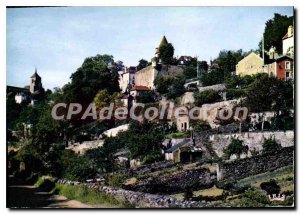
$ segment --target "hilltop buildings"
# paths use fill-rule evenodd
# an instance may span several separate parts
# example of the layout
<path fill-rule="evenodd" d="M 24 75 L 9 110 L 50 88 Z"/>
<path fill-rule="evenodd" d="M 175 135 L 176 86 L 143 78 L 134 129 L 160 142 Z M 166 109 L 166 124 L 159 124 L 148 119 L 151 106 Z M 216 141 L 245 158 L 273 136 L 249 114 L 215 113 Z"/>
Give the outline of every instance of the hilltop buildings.
<path fill-rule="evenodd" d="M 266 73 L 270 76 L 274 76 L 278 79 L 287 80 L 292 78 L 293 80 L 294 76 L 293 58 L 294 56 L 294 41 L 293 26 L 289 26 L 286 35 L 282 39 L 282 47 L 283 51 L 282 55 L 279 55 L 274 47 L 271 47 L 267 54 L 268 59 L 264 59 L 257 54 L 253 52 L 237 63 L 236 68 L 236 75 L 244 76 L 247 75 L 251 75 L 259 73 Z"/>
<path fill-rule="evenodd" d="M 29 103 L 33 106 L 35 102 L 41 99 L 44 95 L 44 89 L 42 85 L 42 78 L 38 75 L 37 70 L 38 69 L 35 69 L 35 73 L 30 77 L 30 85 L 26 86 L 23 88 L 12 86 L 7 86 L 7 97 L 14 96 L 16 103 L 20 104 L 23 103 Z"/>
<path fill-rule="evenodd" d="M 125 69 L 124 73 L 120 74 L 119 84 L 121 89 L 125 96 L 122 96 L 123 102 L 128 106 L 132 104 L 132 100 L 128 101 L 127 98 L 134 98 L 139 95 L 146 91 L 150 91 L 155 89 L 154 82 L 157 76 L 169 76 L 174 77 L 179 76 L 183 74 L 183 70 L 182 66 L 183 66 L 191 60 L 191 57 L 185 56 L 179 58 L 181 65 L 166 65 L 161 62 L 159 48 L 169 43 L 164 35 L 159 45 L 156 49 L 155 55 L 151 60 L 151 65 L 148 66 L 140 70 L 133 66 Z"/>

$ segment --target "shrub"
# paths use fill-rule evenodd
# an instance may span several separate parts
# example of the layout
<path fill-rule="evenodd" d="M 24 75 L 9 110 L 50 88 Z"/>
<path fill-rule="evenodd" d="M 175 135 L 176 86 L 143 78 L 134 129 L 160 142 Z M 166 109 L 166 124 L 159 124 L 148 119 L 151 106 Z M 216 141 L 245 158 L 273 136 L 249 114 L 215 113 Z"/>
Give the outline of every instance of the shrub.
<path fill-rule="evenodd" d="M 49 191 L 53 190 L 53 189 L 55 186 L 55 179 L 51 177 L 47 176 L 43 176 L 39 178 L 38 179 L 35 184 L 35 186 L 40 188 L 44 190 L 45 191 L 49 192 Z"/>
<path fill-rule="evenodd" d="M 137 96 L 137 98 L 136 98 L 138 103 L 151 103 L 155 102 L 155 98 L 156 96 L 154 92 L 152 91 L 146 91 Z"/>
<path fill-rule="evenodd" d="M 274 179 L 269 180 L 271 181 L 266 182 L 262 182 L 260 185 L 261 189 L 265 190 L 266 191 L 268 195 L 277 194 L 281 193 L 280 192 L 280 187 L 276 182 Z"/>
<path fill-rule="evenodd" d="M 195 132 L 200 132 L 208 130 L 211 128 L 209 124 L 207 122 L 203 121 L 196 121 L 198 122 L 194 122 L 192 125 L 193 128 Z"/>
<path fill-rule="evenodd" d="M 143 160 L 144 165 L 145 164 L 149 164 L 157 161 L 162 161 L 164 159 L 163 155 L 159 152 L 155 153 L 151 153 L 145 156 Z"/>
<path fill-rule="evenodd" d="M 221 100 L 221 97 L 217 91 L 211 89 L 209 90 L 203 91 L 198 93 L 194 93 L 195 103 L 195 104 L 200 106 L 207 103 L 212 103 L 217 102 Z"/>
<path fill-rule="evenodd" d="M 245 95 L 245 91 L 242 89 L 228 89 L 226 92 L 226 96 L 227 100 L 229 100 L 239 98 Z"/>
<path fill-rule="evenodd" d="M 265 139 L 263 143 L 263 151 L 264 153 L 271 152 L 275 152 L 281 149 L 281 145 L 276 142 L 275 139 L 274 139 L 268 138 L 270 139 Z"/>
<path fill-rule="evenodd" d="M 109 175 L 107 179 L 107 184 L 112 187 L 121 187 L 122 185 L 125 181 L 125 176 L 121 174 L 112 174 L 114 175 Z"/>
<path fill-rule="evenodd" d="M 266 205 L 269 204 L 269 200 L 268 197 L 267 197 L 263 195 L 261 195 L 252 190 L 249 190 L 245 191 L 242 195 L 242 196 L 250 199 L 251 201 L 258 202 L 258 203 Z"/>
<path fill-rule="evenodd" d="M 243 146 L 243 141 L 238 139 L 232 139 L 230 144 L 228 146 L 224 151 L 225 156 L 228 158 L 232 155 L 235 154 L 239 156 L 243 151 L 245 148 L 244 144 Z"/>

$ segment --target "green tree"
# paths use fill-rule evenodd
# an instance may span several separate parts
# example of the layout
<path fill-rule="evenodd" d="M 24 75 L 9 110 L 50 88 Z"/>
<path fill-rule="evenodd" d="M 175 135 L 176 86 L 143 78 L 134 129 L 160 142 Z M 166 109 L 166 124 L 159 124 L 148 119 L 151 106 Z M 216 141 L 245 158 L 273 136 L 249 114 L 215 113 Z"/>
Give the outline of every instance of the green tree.
<path fill-rule="evenodd" d="M 85 59 L 81 67 L 77 69 L 77 71 L 71 75 L 71 83 L 64 86 L 63 91 L 65 99 L 70 102 L 75 102 L 83 104 L 88 104 L 92 101 L 99 90 L 106 89 L 110 93 L 119 92 L 120 90 L 119 88 L 117 68 L 113 66 L 114 61 L 112 56 L 106 55 L 97 55 L 94 57 L 90 57 Z"/>
<path fill-rule="evenodd" d="M 231 75 L 231 71 L 232 72 L 236 70 L 236 65 L 240 60 L 244 58 L 246 54 L 241 50 L 242 49 L 236 51 L 232 50 L 221 50 L 218 56 L 214 61 L 214 63 L 217 63 L 219 67 L 223 72 L 225 77 L 227 77 Z"/>
<path fill-rule="evenodd" d="M 109 93 L 107 89 L 102 89 L 101 91 L 100 89 L 94 98 L 93 101 L 98 109 L 100 109 L 104 107 L 108 107 L 110 104 L 111 103 L 117 104 L 118 97 L 118 93 L 115 92 L 111 94 L 112 93 Z"/>
<path fill-rule="evenodd" d="M 206 122 L 204 121 L 197 121 L 193 123 L 192 122 L 192 126 L 195 132 L 200 132 L 205 131 L 211 129 L 210 125 Z"/>
<path fill-rule="evenodd" d="M 196 68 L 192 66 L 189 66 L 184 68 L 183 74 L 186 80 L 187 79 L 191 79 L 197 77 L 197 68 Z"/>
<path fill-rule="evenodd" d="M 138 71 L 148 66 L 149 64 L 150 63 L 146 60 L 144 59 L 140 59 L 142 60 L 139 60 L 139 64 L 137 65 L 137 69 Z"/>
<path fill-rule="evenodd" d="M 238 139 L 232 139 L 230 144 L 224 149 L 224 153 L 227 158 L 229 158 L 231 155 L 236 154 L 238 156 L 244 151 L 246 147 L 243 145 L 243 141 Z"/>
<path fill-rule="evenodd" d="M 198 64 L 200 73 L 201 72 L 206 72 L 208 70 L 208 66 L 207 61 L 199 61 Z"/>
<path fill-rule="evenodd" d="M 267 21 L 265 27 L 264 34 L 264 48 L 267 52 L 271 47 L 272 46 L 274 46 L 279 54 L 283 53 L 282 52 L 282 40 L 283 36 L 287 33 L 288 27 L 293 24 L 294 20 L 293 16 L 288 17 L 288 16 L 275 13 L 273 18 Z M 262 50 L 262 43 L 260 40 L 259 46 L 259 50 Z"/>
<path fill-rule="evenodd" d="M 194 93 L 195 103 L 196 105 L 200 106 L 204 104 L 212 103 L 217 102 L 221 100 L 221 97 L 217 91 L 210 89 L 211 90 L 206 90 L 202 92 L 200 92 Z"/>
<path fill-rule="evenodd" d="M 266 153 L 271 152 L 275 152 L 281 149 L 281 145 L 276 142 L 275 139 L 274 139 L 268 138 L 270 139 L 265 139 L 263 143 L 263 152 Z"/>
<path fill-rule="evenodd" d="M 172 63 L 173 62 L 174 48 L 172 44 L 170 43 L 166 43 L 168 44 L 165 44 L 159 47 L 159 57 L 161 60 L 163 64 L 167 64 L 168 65 Z"/>
<path fill-rule="evenodd" d="M 172 84 L 173 78 L 171 77 L 157 76 L 154 81 L 155 88 L 158 93 L 162 94 L 166 94 L 169 90 L 169 86 Z"/>
<path fill-rule="evenodd" d="M 169 99 L 174 99 L 184 94 L 185 90 L 184 85 L 185 81 L 183 77 L 174 77 L 158 76 L 155 80 L 154 82 L 155 86 L 157 92 L 164 95 Z"/>
<path fill-rule="evenodd" d="M 152 91 L 146 91 L 142 93 L 136 97 L 136 99 L 138 103 L 151 103 L 155 102 L 155 100 L 156 94 Z"/>
<path fill-rule="evenodd" d="M 256 112 L 275 111 L 278 115 L 281 110 L 284 110 L 292 107 L 293 103 L 293 90 L 291 82 L 286 82 L 282 80 L 279 80 L 273 77 L 269 77 L 265 74 L 257 77 L 253 83 L 248 87 L 246 94 L 245 106 L 248 107 L 251 112 Z"/>
<path fill-rule="evenodd" d="M 221 69 L 217 69 L 210 72 L 206 72 L 202 73 L 200 77 L 200 81 L 202 82 L 203 86 L 208 86 L 223 83 L 224 81 L 224 73 Z"/>

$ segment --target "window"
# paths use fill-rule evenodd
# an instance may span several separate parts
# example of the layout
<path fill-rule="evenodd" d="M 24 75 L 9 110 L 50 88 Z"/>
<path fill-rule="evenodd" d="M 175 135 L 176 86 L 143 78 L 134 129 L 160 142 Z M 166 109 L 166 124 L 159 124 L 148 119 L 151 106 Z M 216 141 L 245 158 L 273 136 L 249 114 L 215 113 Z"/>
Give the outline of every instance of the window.
<path fill-rule="evenodd" d="M 285 69 L 290 69 L 290 63 L 291 62 L 287 61 L 285 63 Z"/>
<path fill-rule="evenodd" d="M 287 80 L 290 76 L 290 72 L 286 72 L 286 78 Z"/>

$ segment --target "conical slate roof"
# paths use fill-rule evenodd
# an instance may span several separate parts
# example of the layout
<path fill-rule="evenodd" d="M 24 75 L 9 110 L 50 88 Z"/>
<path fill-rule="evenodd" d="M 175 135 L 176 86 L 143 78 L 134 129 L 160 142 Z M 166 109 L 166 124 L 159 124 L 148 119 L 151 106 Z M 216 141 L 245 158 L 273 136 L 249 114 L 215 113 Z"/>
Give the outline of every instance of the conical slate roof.
<path fill-rule="evenodd" d="M 165 36 L 162 37 L 164 38 L 162 38 L 158 48 L 159 48 L 163 46 L 168 44 L 168 42 Z"/>

